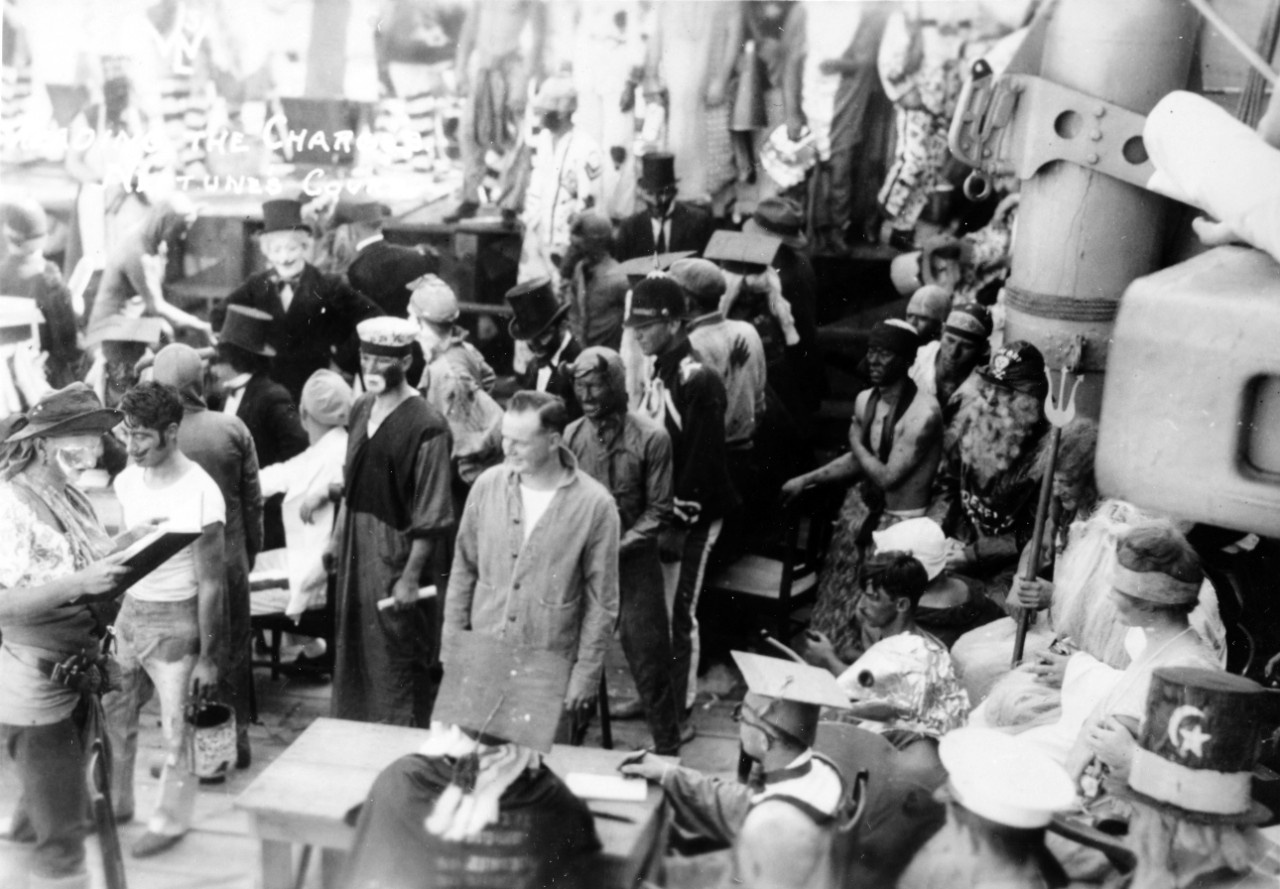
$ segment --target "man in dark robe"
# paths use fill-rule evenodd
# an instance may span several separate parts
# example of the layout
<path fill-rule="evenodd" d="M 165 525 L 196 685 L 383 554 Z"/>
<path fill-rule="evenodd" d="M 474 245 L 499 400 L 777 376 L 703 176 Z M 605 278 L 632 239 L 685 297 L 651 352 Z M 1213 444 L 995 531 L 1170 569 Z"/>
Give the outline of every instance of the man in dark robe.
<path fill-rule="evenodd" d="M 435 600 L 417 600 L 425 579 L 443 591 L 443 581 L 434 569 L 440 541 L 453 525 L 450 457 L 453 445 L 447 421 L 408 384 L 406 377 L 418 328 L 412 321 L 387 317 L 370 319 L 360 324 L 361 362 L 367 393 L 351 409 L 343 502 L 335 531 L 337 563 L 337 654 L 332 703 L 332 716 L 363 721 L 428 726 L 439 675 Z"/>
<path fill-rule="evenodd" d="M 652 152 L 641 157 L 641 174 L 637 182 L 638 193 L 647 208 L 625 219 L 620 224 L 613 256 L 620 261 L 643 256 L 690 250 L 699 253 L 705 248 L 715 228 L 711 212 L 696 205 L 677 200 L 678 181 L 675 175 L 675 157 L 668 153 Z"/>

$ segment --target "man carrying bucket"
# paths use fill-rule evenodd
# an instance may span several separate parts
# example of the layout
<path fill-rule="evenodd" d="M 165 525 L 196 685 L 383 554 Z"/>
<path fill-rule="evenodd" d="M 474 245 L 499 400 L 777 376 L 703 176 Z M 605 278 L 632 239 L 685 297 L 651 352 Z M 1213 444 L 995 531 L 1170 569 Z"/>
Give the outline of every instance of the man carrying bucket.
<path fill-rule="evenodd" d="M 156 382 L 143 382 L 127 392 L 121 403 L 131 465 L 116 478 L 115 485 L 127 528 L 160 523 L 175 531 L 200 530 L 199 537 L 129 589 L 115 624 L 119 642 L 118 655 L 123 688 L 104 697 L 110 739 L 117 765 L 113 798 L 118 822 L 128 821 L 134 810 L 133 777 L 140 711 L 154 692 L 159 697 L 166 752 L 157 804 L 144 833 L 131 850 L 135 859 L 156 855 L 178 842 L 192 824 L 198 783 L 191 761 L 190 729 L 184 717 L 189 701 L 217 688 L 217 664 L 225 634 L 224 499 L 214 479 L 179 450 L 178 430 L 183 418 L 182 401 L 176 389 Z"/>

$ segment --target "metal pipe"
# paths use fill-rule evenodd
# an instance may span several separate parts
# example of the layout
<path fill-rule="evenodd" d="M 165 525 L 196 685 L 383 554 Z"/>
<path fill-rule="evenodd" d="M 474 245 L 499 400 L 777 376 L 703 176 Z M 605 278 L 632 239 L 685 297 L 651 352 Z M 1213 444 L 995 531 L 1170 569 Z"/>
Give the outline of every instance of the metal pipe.
<path fill-rule="evenodd" d="M 1078 408 L 1086 416 L 1098 417 L 1108 341 L 1121 294 L 1132 280 L 1159 268 L 1171 203 L 1157 195 L 1078 165 L 1056 161 L 1023 183 L 1010 278 L 1006 290 L 1006 340 L 1026 339 L 1040 347 L 1050 367 L 1084 375 Z M 1040 76 L 1145 115 L 1162 96 L 1187 84 L 1199 19 L 1186 0 L 1063 0 L 1049 11 Z M 1106 124 L 1104 109 L 1083 116 L 1065 111 L 1060 132 L 1077 132 L 1082 139 Z"/>

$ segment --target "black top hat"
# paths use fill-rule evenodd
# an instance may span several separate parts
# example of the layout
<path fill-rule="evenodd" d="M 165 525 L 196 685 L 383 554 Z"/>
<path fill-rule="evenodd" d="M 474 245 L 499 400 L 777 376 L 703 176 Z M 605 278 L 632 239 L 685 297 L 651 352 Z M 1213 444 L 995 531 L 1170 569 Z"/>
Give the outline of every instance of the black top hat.
<path fill-rule="evenodd" d="M 549 278 L 543 277 L 518 284 L 506 293 L 505 297 L 514 314 L 509 326 L 510 335 L 516 340 L 528 340 L 536 338 L 557 322 L 567 313 L 569 306 L 560 302 L 556 296 Z"/>
<path fill-rule="evenodd" d="M 1270 811 L 1252 799 L 1252 776 L 1258 760 L 1263 725 L 1257 715 L 1265 707 L 1264 689 L 1252 680 L 1219 671 L 1188 667 L 1161 667 L 1153 672 L 1137 749 L 1134 754 L 1127 787 L 1119 788 L 1120 795 L 1132 797 L 1192 822 L 1249 824 L 1269 821 Z"/>
<path fill-rule="evenodd" d="M 219 345 L 231 345 L 253 354 L 268 357 L 274 356 L 277 352 L 266 342 L 268 332 L 272 319 L 269 314 L 255 309 L 238 305 L 229 305 L 227 309 L 226 317 L 219 335 Z"/>
<path fill-rule="evenodd" d="M 658 191 L 664 188 L 676 185 L 678 181 L 675 175 L 674 160 L 674 155 L 670 153 L 659 152 L 646 154 L 641 157 L 641 174 L 637 183 L 642 187 L 650 191 Z"/>
<path fill-rule="evenodd" d="M 310 227 L 303 223 L 301 216 L 301 205 L 298 201 L 290 199 L 276 199 L 264 202 L 262 206 L 264 222 L 263 234 L 284 231 L 299 231 L 310 232 Z"/>
<path fill-rule="evenodd" d="M 105 408 L 94 391 L 84 382 L 75 382 L 62 389 L 47 393 L 26 413 L 26 425 L 10 435 L 6 441 L 13 442 L 45 435 L 62 435 L 99 434 L 110 430 L 122 421 L 124 415 L 118 410 Z"/>
<path fill-rule="evenodd" d="M 679 320 L 685 316 L 686 308 L 683 290 L 674 278 L 662 273 L 655 273 L 638 282 L 629 294 L 624 319 L 624 326 L 635 328 L 663 321 Z"/>

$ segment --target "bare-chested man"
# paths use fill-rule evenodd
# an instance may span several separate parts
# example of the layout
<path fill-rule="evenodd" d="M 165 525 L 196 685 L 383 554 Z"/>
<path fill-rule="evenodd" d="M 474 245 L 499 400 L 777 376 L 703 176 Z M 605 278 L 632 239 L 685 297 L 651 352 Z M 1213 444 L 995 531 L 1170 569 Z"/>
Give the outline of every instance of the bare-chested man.
<path fill-rule="evenodd" d="M 787 481 L 782 495 L 789 500 L 810 487 L 865 479 L 883 495 L 883 516 L 878 524 L 885 526 L 901 519 L 922 516 L 929 503 L 930 489 L 941 454 L 942 436 L 941 416 L 936 401 L 916 388 L 907 375 L 920 339 L 907 323 L 895 319 L 877 324 L 870 333 L 867 360 L 869 377 L 874 386 L 858 394 L 849 434 L 851 451 L 815 470 Z"/>
<path fill-rule="evenodd" d="M 478 192 L 486 177 L 486 153 L 491 150 L 502 157 L 515 145 L 526 102 L 527 85 L 530 79 L 538 80 L 541 70 L 546 29 L 544 4 L 535 0 L 480 0 L 469 7 L 458 43 L 456 59 L 458 91 L 467 97 L 459 134 L 464 170 L 462 200 L 451 218 L 456 219 L 474 216 L 479 208 Z M 521 39 L 527 25 L 531 32 L 530 48 L 527 58 L 522 51 Z"/>
<path fill-rule="evenodd" d="M 871 532 L 925 514 L 942 450 L 941 412 L 933 395 L 917 389 L 907 374 L 921 340 L 912 326 L 903 320 L 893 319 L 879 323 L 870 331 L 867 358 L 868 375 L 873 386 L 858 395 L 849 433 L 851 450 L 822 467 L 788 481 L 782 488 L 783 502 L 789 502 L 805 490 L 822 485 L 857 483 L 846 497 L 819 584 L 819 589 L 810 627 L 829 636 L 837 653 L 855 658 L 869 640 L 863 638 L 857 620 L 859 569 Z"/>

